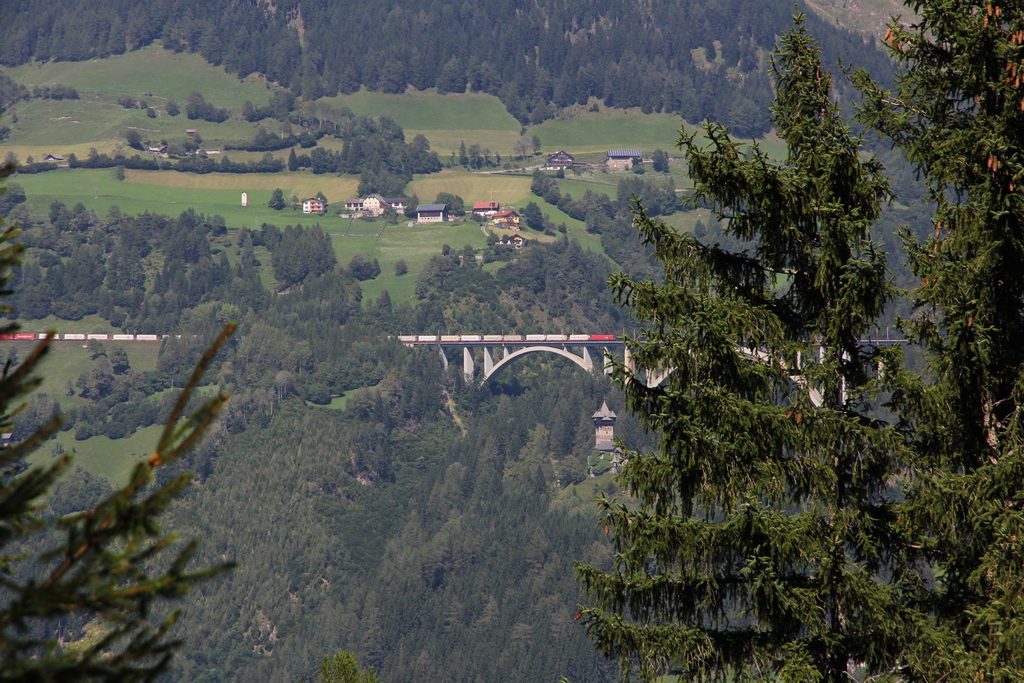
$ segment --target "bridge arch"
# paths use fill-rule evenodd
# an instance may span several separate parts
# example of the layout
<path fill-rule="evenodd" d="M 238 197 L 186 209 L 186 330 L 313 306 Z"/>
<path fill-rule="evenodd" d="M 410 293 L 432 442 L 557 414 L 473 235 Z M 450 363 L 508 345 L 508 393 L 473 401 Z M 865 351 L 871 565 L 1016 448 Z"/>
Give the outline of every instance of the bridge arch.
<path fill-rule="evenodd" d="M 527 354 L 541 352 L 551 353 L 566 358 L 588 372 L 593 371 L 593 363 L 584 346 L 584 355 L 580 356 L 561 348 L 549 346 L 532 346 L 519 349 L 509 354 L 486 370 L 481 383 L 485 383 L 491 378 L 498 374 L 517 359 Z"/>

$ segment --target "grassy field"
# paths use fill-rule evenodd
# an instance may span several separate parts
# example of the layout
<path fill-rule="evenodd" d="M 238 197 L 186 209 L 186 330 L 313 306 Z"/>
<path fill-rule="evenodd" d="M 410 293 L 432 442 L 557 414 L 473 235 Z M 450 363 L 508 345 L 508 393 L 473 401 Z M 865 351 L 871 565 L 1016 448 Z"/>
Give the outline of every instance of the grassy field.
<path fill-rule="evenodd" d="M 18 82 L 30 86 L 42 86 L 60 83 L 77 89 L 84 100 L 88 96 L 99 96 L 103 99 L 113 101 L 124 95 L 147 99 L 152 107 L 162 108 L 166 100 L 174 100 L 182 107 L 191 92 L 200 92 L 209 102 L 219 107 L 241 107 L 247 99 L 257 105 L 266 104 L 271 92 L 269 84 L 261 77 L 254 75 L 241 79 L 226 72 L 223 68 L 211 65 L 198 55 L 184 53 L 178 54 L 154 45 L 139 50 L 98 60 L 79 62 L 60 62 L 34 63 L 9 69 L 7 73 Z"/>
<path fill-rule="evenodd" d="M 508 112 L 497 97 L 481 93 L 439 95 L 432 89 L 424 92 L 391 94 L 363 91 L 354 94 L 327 98 L 328 102 L 346 106 L 356 113 L 376 116 L 387 113 L 405 130 L 406 140 L 410 142 L 416 134 L 422 133 L 430 140 L 432 149 L 445 159 L 464 141 L 467 146 L 478 144 L 504 156 L 511 155 L 521 125 Z"/>
<path fill-rule="evenodd" d="M 517 205 L 529 196 L 531 179 L 529 176 L 514 176 L 503 174 L 479 174 L 448 170 L 440 173 L 417 177 L 407 188 L 407 194 L 416 194 L 422 202 L 432 201 L 440 192 L 448 192 L 460 196 L 465 200 L 467 208 L 471 208 L 473 202 L 482 201 L 496 201 L 504 205 Z"/>
<path fill-rule="evenodd" d="M 43 362 L 44 380 L 39 390 L 62 403 L 66 410 L 69 406 L 77 405 L 83 400 L 76 396 L 66 397 L 68 382 L 74 383 L 80 375 L 89 370 L 92 366 L 91 353 L 86 342 L 68 342 L 58 341 L 52 343 L 50 350 Z M 127 352 L 132 368 L 141 371 L 155 370 L 157 356 L 162 342 L 136 342 L 123 344 L 111 341 L 101 343 L 106 351 L 119 346 Z M 21 356 L 26 355 L 34 343 L 5 341 L 0 346 L 0 352 L 5 358 L 12 347 Z M 60 329 L 73 332 L 85 331 L 88 326 L 79 327 L 78 323 L 63 321 Z M 26 326 L 25 330 L 30 330 L 32 326 Z"/>
<path fill-rule="evenodd" d="M 580 117 L 568 120 L 552 120 L 530 128 L 526 134 L 538 136 L 545 151 L 551 152 L 563 149 L 573 154 L 605 152 L 609 149 L 639 149 L 648 154 L 655 149 L 671 150 L 674 146 L 683 120 L 676 116 L 660 114 L 648 115 L 627 113 L 620 110 L 609 110 L 598 113 L 584 113 Z"/>
<path fill-rule="evenodd" d="M 231 120 L 218 124 L 202 121 L 189 121 L 184 114 L 170 118 L 165 111 L 167 100 L 175 100 L 182 109 L 190 92 L 201 92 L 214 106 L 239 108 L 247 99 L 261 106 L 269 99 L 271 88 L 261 77 L 251 76 L 241 80 L 195 55 L 172 53 L 155 45 L 138 51 L 99 60 L 68 62 L 33 63 L 8 70 L 10 77 L 27 86 L 45 86 L 60 83 L 78 89 L 80 100 L 29 100 L 16 105 L 17 122 L 7 121 L 13 131 L 0 150 L 13 151 L 23 162 L 29 155 L 39 160 L 48 153 L 64 155 L 71 153 L 83 156 L 91 146 L 102 152 L 111 152 L 122 141 L 129 127 L 138 130 L 144 140 L 180 139 L 190 127 L 196 129 L 213 149 L 221 142 L 252 137 L 256 126 L 245 121 Z M 125 96 L 146 101 L 158 114 L 157 118 L 148 118 L 142 109 L 123 109 L 116 101 Z"/>
<path fill-rule="evenodd" d="M 139 429 L 131 436 L 124 439 L 112 440 L 104 436 L 95 436 L 83 441 L 75 441 L 74 430 L 60 433 L 54 440 L 63 446 L 64 451 L 75 455 L 75 464 L 93 474 L 103 476 L 116 485 L 125 483 L 135 463 L 151 454 L 158 441 L 162 426 L 156 425 Z M 44 464 L 53 457 L 51 442 L 47 442 L 30 460 L 30 464 Z"/>
<path fill-rule="evenodd" d="M 22 331 L 40 333 L 47 332 L 52 330 L 60 332 L 109 333 L 118 333 L 122 331 L 111 326 L 109 322 L 96 315 L 91 315 L 74 322 L 56 318 L 52 316 L 42 319 L 27 321 L 18 321 L 21 326 Z"/>
<path fill-rule="evenodd" d="M 77 465 L 95 474 L 104 476 L 114 482 L 124 481 L 136 461 L 152 452 L 157 440 L 161 426 L 144 428 L 128 439 L 111 440 L 101 436 L 78 442 L 74 437 L 75 429 L 59 432 L 53 441 L 46 442 L 41 449 L 30 458 L 31 464 L 45 464 L 53 458 L 54 443 L 60 443 L 66 452 L 75 453 Z M 45 394 L 60 403 L 64 411 L 68 412 L 88 402 L 77 395 L 68 395 L 69 386 L 73 388 L 79 376 L 91 369 L 93 362 L 91 358 L 92 351 L 85 342 L 54 342 L 48 355 L 43 359 L 40 369 L 43 380 L 36 392 Z M 125 350 L 133 369 L 143 372 L 155 369 L 161 342 L 137 342 L 126 344 L 115 342 L 101 342 L 106 351 L 119 346 Z M 32 342 L 3 342 L 0 346 L 0 352 L 5 358 L 12 350 L 22 357 L 33 347 Z M 95 328 L 83 323 L 62 322 L 59 328 L 64 330 L 85 331 Z M 35 325 L 26 325 L 24 329 L 32 329 Z"/>
<path fill-rule="evenodd" d="M 306 173 L 258 174 L 215 174 L 197 175 L 166 171 L 126 171 L 126 181 L 117 181 L 113 169 L 62 169 L 42 174 L 18 176 L 15 181 L 24 187 L 28 196 L 27 207 L 31 214 L 38 217 L 45 215 L 51 202 L 59 199 L 70 206 L 80 201 L 88 208 L 105 214 L 112 205 L 127 213 L 136 214 L 147 210 L 174 216 L 190 207 L 208 215 L 219 214 L 233 227 L 258 227 L 263 221 L 279 225 L 315 222 L 297 210 L 275 211 L 266 206 L 274 188 L 283 188 L 286 198 L 294 194 L 301 199 L 322 191 L 330 201 L 339 203 L 354 194 L 359 181 L 352 177 L 320 176 Z M 335 222 L 339 228 L 342 221 L 338 216 L 327 215 L 318 220 L 323 223 Z M 241 207 L 242 191 L 248 192 L 248 207 Z"/>

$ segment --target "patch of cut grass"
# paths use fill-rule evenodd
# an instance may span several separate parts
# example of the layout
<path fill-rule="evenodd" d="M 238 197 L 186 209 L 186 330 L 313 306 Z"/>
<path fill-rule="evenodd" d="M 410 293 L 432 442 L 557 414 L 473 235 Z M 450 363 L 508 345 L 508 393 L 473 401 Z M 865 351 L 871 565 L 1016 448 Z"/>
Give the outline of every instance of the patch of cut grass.
<path fill-rule="evenodd" d="M 400 94 L 389 94 L 364 90 L 350 95 L 341 95 L 324 99 L 328 102 L 347 107 L 357 114 L 374 115 L 388 114 L 405 130 L 509 130 L 518 131 L 519 125 L 496 96 L 483 93 L 465 93 L 440 95 L 433 88 L 425 91 L 411 91 Z M 407 132 L 407 139 L 411 139 Z"/>
<path fill-rule="evenodd" d="M 149 455 L 154 451 L 163 427 L 161 424 L 139 429 L 129 438 L 112 440 L 104 436 L 95 436 L 83 441 L 75 441 L 74 430 L 59 433 L 54 440 L 62 445 L 66 451 L 75 454 L 74 464 L 93 474 L 106 477 L 115 486 L 126 483 L 135 464 Z M 29 459 L 30 464 L 46 464 L 52 457 L 52 441 L 47 441 L 40 450 Z"/>
<path fill-rule="evenodd" d="M 610 149 L 639 149 L 648 155 L 655 149 L 669 150 L 674 148 L 680 127 L 685 125 L 689 131 L 693 129 L 677 116 L 662 114 L 645 115 L 617 110 L 610 110 L 598 113 L 583 113 L 577 118 L 566 120 L 552 120 L 528 129 L 527 136 L 537 135 L 540 139 L 544 150 L 553 152 L 562 149 L 573 154 L 605 152 Z"/>
<path fill-rule="evenodd" d="M 91 333 L 121 333 L 120 329 L 112 327 L 109 322 L 94 314 L 85 317 L 77 321 L 71 321 L 60 319 L 54 316 L 49 316 L 45 318 L 32 320 L 17 320 L 23 332 L 43 333 L 54 329 L 59 333 L 68 332 Z"/>
<path fill-rule="evenodd" d="M 49 352 L 44 358 L 40 367 L 40 373 L 44 379 L 36 392 L 47 394 L 52 399 L 59 401 L 65 410 L 88 402 L 77 395 L 77 388 L 74 396 L 67 396 L 68 385 L 74 386 L 79 376 L 91 369 L 93 364 L 87 342 L 70 342 L 58 341 L 52 343 Z M 132 368 L 141 372 L 155 369 L 161 342 L 140 342 L 124 343 L 108 341 L 101 343 L 107 352 L 118 346 L 125 350 Z M 11 349 L 15 350 L 19 359 L 24 358 L 34 346 L 33 342 L 3 341 L 0 345 L 0 357 L 7 358 Z"/>
<path fill-rule="evenodd" d="M 416 194 L 422 203 L 429 203 L 441 192 L 447 192 L 458 195 L 464 199 L 467 209 L 476 201 L 496 201 L 504 205 L 514 205 L 530 195 L 531 177 L 502 174 L 471 173 L 464 171 L 447 170 L 440 173 L 416 177 L 406 190 L 407 194 Z"/>
<path fill-rule="evenodd" d="M 7 73 L 18 82 L 30 86 L 53 85 L 59 83 L 76 88 L 83 98 L 87 95 L 98 94 L 112 101 L 123 95 L 146 99 L 151 106 L 162 108 L 168 99 L 175 100 L 182 109 L 189 94 L 194 91 L 200 92 L 209 102 L 219 107 L 241 107 L 247 99 L 258 105 L 266 104 L 272 91 L 265 79 L 254 74 L 241 79 L 228 73 L 221 67 L 211 65 L 198 55 L 168 51 L 155 44 L 142 49 L 102 59 L 79 62 L 60 62 L 34 63 L 9 69 Z M 186 120 L 182 113 L 180 120 Z"/>
<path fill-rule="evenodd" d="M 229 226 L 257 228 L 264 222 L 276 225 L 321 223 L 327 229 L 332 226 L 340 227 L 349 220 L 334 213 L 317 216 L 302 214 L 301 209 L 272 210 L 267 205 L 274 187 L 283 187 L 286 197 L 295 194 L 302 199 L 323 190 L 330 200 L 339 204 L 353 192 L 359 182 L 352 178 L 325 177 L 308 174 L 215 174 L 197 175 L 157 171 L 128 171 L 124 182 L 116 180 L 113 169 L 61 169 L 47 173 L 19 176 L 15 181 L 23 186 L 29 199 L 25 204 L 33 218 L 46 217 L 51 202 L 58 200 L 70 206 L 78 202 L 104 216 L 113 205 L 129 215 L 149 211 L 175 216 L 191 207 L 202 214 L 223 216 Z M 241 191 L 248 191 L 248 207 L 241 207 Z M 253 190 L 246 185 L 246 181 L 253 181 Z"/>
<path fill-rule="evenodd" d="M 71 154 L 69 146 L 87 142 L 98 149 L 111 150 L 124 141 L 128 129 L 137 130 L 144 142 L 185 138 L 187 129 L 193 128 L 199 131 L 207 146 L 215 148 L 217 141 L 247 139 L 253 137 L 258 126 L 245 121 L 231 120 L 221 123 L 188 120 L 185 116 L 148 118 L 143 110 L 123 108 L 116 103 L 91 97 L 78 100 L 30 100 L 18 105 L 18 122 L 12 126 L 8 143 L 13 146 L 46 149 L 44 153 Z M 132 155 L 137 151 L 125 148 L 125 154 Z"/>
<path fill-rule="evenodd" d="M 482 93 L 469 93 L 440 95 L 432 89 L 425 91 L 410 91 L 399 95 L 365 91 L 325 99 L 329 102 L 348 107 L 355 113 L 376 116 L 388 114 L 405 130 L 406 141 L 410 141 L 418 134 L 423 134 L 431 142 L 431 148 L 445 161 L 464 141 L 467 147 L 477 144 L 507 158 L 513 153 L 520 125 L 508 112 L 497 97 Z"/>

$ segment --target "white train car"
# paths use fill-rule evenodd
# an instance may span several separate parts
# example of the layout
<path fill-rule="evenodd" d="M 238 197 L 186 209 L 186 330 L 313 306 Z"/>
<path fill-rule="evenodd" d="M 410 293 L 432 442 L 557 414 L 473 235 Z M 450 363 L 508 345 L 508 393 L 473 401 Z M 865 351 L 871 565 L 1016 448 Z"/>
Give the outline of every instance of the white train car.
<path fill-rule="evenodd" d="M 461 335 L 440 335 L 440 342 L 456 342 L 456 343 L 461 341 Z"/>
<path fill-rule="evenodd" d="M 520 342 L 524 340 L 523 335 L 509 334 L 507 335 L 502 335 L 502 341 L 509 342 Z"/>
<path fill-rule="evenodd" d="M 437 335 L 418 335 L 417 341 L 421 343 L 428 342 L 437 342 L 438 338 Z"/>
<path fill-rule="evenodd" d="M 114 334 L 110 336 L 112 341 L 135 341 L 135 334 Z"/>
<path fill-rule="evenodd" d="M 86 335 L 87 340 L 108 341 L 110 336 L 109 334 L 97 333 L 91 333 Z"/>
<path fill-rule="evenodd" d="M 482 341 L 481 335 L 461 335 L 460 341 L 467 342 L 478 342 Z"/>
<path fill-rule="evenodd" d="M 564 334 L 550 334 L 545 336 L 545 341 L 551 342 L 568 341 L 568 336 Z"/>
<path fill-rule="evenodd" d="M 67 333 L 63 334 L 61 338 L 66 341 L 82 341 L 86 340 L 86 335 L 83 333 Z"/>
<path fill-rule="evenodd" d="M 417 342 L 417 335 L 399 335 L 399 341 L 404 344 L 408 344 Z"/>
<path fill-rule="evenodd" d="M 483 335 L 483 341 L 488 342 L 500 342 L 504 339 L 503 335 Z"/>
<path fill-rule="evenodd" d="M 589 341 L 590 337 L 590 334 L 572 334 L 568 336 L 568 341 Z"/>
<path fill-rule="evenodd" d="M 543 334 L 528 334 L 524 336 L 526 341 L 546 341 L 547 335 Z"/>
<path fill-rule="evenodd" d="M 139 334 L 135 336 L 137 341 L 160 341 L 160 336 L 155 334 Z"/>

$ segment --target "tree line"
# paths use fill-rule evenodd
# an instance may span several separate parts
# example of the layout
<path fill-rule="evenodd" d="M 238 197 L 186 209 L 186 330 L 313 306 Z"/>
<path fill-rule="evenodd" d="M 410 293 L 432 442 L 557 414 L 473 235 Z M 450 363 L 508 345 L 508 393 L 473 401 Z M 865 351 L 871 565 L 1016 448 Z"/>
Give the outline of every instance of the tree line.
<path fill-rule="evenodd" d="M 168 49 L 193 51 L 241 76 L 259 72 L 308 100 L 364 88 L 394 93 L 434 87 L 440 92 L 474 91 L 495 94 L 522 124 L 538 123 L 595 98 L 610 106 L 676 113 L 693 122 L 709 116 L 725 122 L 741 135 L 760 135 L 769 129 L 765 110 L 772 94 L 763 72 L 765 56 L 790 20 L 791 7 L 726 0 L 711 4 L 685 0 L 653 4 L 637 22 L 633 6 L 618 0 L 606 0 L 583 7 L 545 3 L 524 12 L 518 3 L 508 0 L 482 7 L 435 4 L 428 7 L 364 3 L 341 16 L 328 0 L 286 0 L 270 7 L 256 3 L 152 1 L 143 12 L 126 0 L 80 1 L 60 13 L 39 0 L 19 0 L 0 36 L 0 64 L 17 65 L 35 59 L 81 60 L 117 54 L 162 40 Z M 824 43 L 828 61 L 845 60 L 883 75 L 890 69 L 878 47 L 812 16 L 807 22 Z M 463 40 L 438 40 L 441 35 L 463 35 Z M 341 35 L 359 36 L 359 40 L 336 40 Z M 300 40 L 298 26 L 300 19 L 305 37 Z"/>

